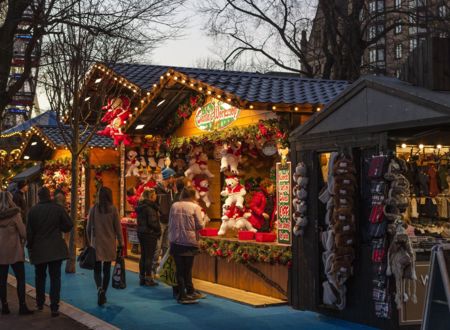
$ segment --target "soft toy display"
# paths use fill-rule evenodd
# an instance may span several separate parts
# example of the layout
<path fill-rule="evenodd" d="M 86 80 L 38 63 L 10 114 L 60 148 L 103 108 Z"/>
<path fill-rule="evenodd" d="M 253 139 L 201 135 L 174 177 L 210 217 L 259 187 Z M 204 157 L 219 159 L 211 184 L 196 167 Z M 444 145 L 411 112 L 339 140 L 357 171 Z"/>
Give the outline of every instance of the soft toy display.
<path fill-rule="evenodd" d="M 208 177 L 201 175 L 199 175 L 193 178 L 193 185 L 196 190 L 196 199 L 200 199 L 204 202 L 206 207 L 209 208 L 211 204 L 211 202 L 209 196 L 209 184 Z"/>
<path fill-rule="evenodd" d="M 239 174 L 238 167 L 239 162 L 242 149 L 242 142 L 237 142 L 235 143 L 224 143 L 222 147 L 221 159 L 221 163 L 220 172 L 229 171 L 235 175 Z"/>
<path fill-rule="evenodd" d="M 209 171 L 208 166 L 208 158 L 207 154 L 203 152 L 202 147 L 195 147 L 191 153 L 190 157 L 189 168 L 184 172 L 185 176 L 192 180 L 195 176 L 200 175 L 206 175 L 209 179 L 215 176 Z"/>
<path fill-rule="evenodd" d="M 156 153 L 154 149 L 153 148 L 149 148 L 148 150 L 147 148 L 147 162 L 149 169 L 149 170 L 154 171 L 158 165 L 156 161 L 155 156 Z"/>
<path fill-rule="evenodd" d="M 138 176 L 139 178 L 139 169 L 140 163 L 138 159 L 137 158 L 138 154 L 135 150 L 130 150 L 127 155 L 127 159 L 126 163 L 127 167 L 126 177 L 134 176 Z"/>
<path fill-rule="evenodd" d="M 235 203 L 229 207 L 225 209 L 225 207 L 223 210 L 222 223 L 218 232 L 219 237 L 220 236 L 225 235 L 227 231 L 231 229 L 236 228 L 237 224 L 240 223 L 241 220 L 245 220 L 244 216 L 244 212 L 243 209 L 238 208 Z"/>
<path fill-rule="evenodd" d="M 235 226 L 235 228 L 239 230 L 243 230 L 250 231 L 256 233 L 257 231 L 257 229 L 253 227 L 252 223 L 248 220 L 251 216 L 251 212 L 246 212 L 244 213 L 243 213 L 242 217 L 237 218 Z"/>
<path fill-rule="evenodd" d="M 223 207 L 225 211 L 234 204 L 241 210 L 244 208 L 244 197 L 246 193 L 245 187 L 241 184 L 237 176 L 230 176 L 225 179 L 225 189 L 221 192 L 221 196 L 226 197 Z"/>

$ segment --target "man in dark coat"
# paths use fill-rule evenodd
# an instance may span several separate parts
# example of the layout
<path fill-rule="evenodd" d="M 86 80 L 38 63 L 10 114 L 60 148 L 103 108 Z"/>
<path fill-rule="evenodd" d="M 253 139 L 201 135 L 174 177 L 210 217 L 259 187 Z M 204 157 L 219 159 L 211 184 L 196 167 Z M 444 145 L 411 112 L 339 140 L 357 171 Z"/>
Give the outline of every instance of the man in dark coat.
<path fill-rule="evenodd" d="M 16 205 L 16 206 L 20 208 L 21 212 L 22 221 L 26 224 L 27 204 L 26 198 L 26 194 L 28 191 L 28 183 L 25 181 L 19 181 L 13 194 L 13 201 Z"/>
<path fill-rule="evenodd" d="M 39 203 L 32 207 L 28 214 L 27 229 L 27 247 L 29 251 L 30 258 L 30 262 L 35 265 L 36 297 L 37 309 L 42 310 L 45 299 L 45 284 L 47 267 L 49 271 L 50 281 L 50 296 L 52 316 L 58 316 L 61 282 L 61 269 L 62 261 L 68 258 L 68 250 L 62 235 L 63 232 L 69 232 L 73 226 L 71 219 L 64 208 L 51 200 L 49 188 L 43 187 L 38 191 Z"/>

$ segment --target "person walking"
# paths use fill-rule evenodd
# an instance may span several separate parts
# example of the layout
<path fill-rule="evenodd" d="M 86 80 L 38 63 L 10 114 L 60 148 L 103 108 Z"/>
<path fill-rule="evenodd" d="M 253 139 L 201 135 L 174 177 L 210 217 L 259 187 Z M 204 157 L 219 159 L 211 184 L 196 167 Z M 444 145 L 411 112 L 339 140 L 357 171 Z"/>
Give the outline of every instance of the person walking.
<path fill-rule="evenodd" d="M 195 291 L 192 282 L 192 269 L 195 255 L 199 253 L 199 236 L 198 231 L 204 227 L 204 219 L 201 208 L 196 202 L 196 192 L 194 188 L 190 187 L 185 187 L 182 192 L 180 201 L 173 204 L 170 210 L 169 219 L 169 232 L 168 236 L 170 244 L 170 253 L 174 259 L 176 267 L 176 276 L 178 285 L 177 289 L 178 293 L 177 301 L 181 304 L 188 304 L 197 303 L 197 299 L 205 297 L 202 294 Z"/>
<path fill-rule="evenodd" d="M 154 189 L 150 189 L 143 192 L 137 207 L 136 206 L 137 220 L 137 231 L 141 249 L 141 255 L 139 265 L 140 285 L 149 286 L 155 286 L 159 284 L 153 280 L 152 265 L 157 245 L 157 241 L 161 234 L 161 227 L 159 217 L 159 205 L 156 203 L 157 195 Z"/>
<path fill-rule="evenodd" d="M 123 238 L 119 216 L 116 207 L 113 205 L 111 188 L 101 187 L 98 193 L 98 202 L 89 210 L 88 221 L 86 230 L 87 234 L 88 244 L 94 248 L 96 252 L 96 261 L 94 269 L 94 278 L 97 288 L 98 305 L 101 306 L 107 302 L 106 295 L 110 280 L 111 266 L 111 262 L 116 259 L 118 249 L 121 249 L 123 245 Z M 116 239 L 118 242 L 118 248 L 117 250 Z"/>
<path fill-rule="evenodd" d="M 21 216 L 22 220 L 26 225 L 27 204 L 26 198 L 26 194 L 28 191 L 28 183 L 24 180 L 17 182 L 17 185 L 13 195 L 13 201 L 17 207 L 21 210 Z"/>
<path fill-rule="evenodd" d="M 42 310 L 45 300 L 45 288 L 47 269 L 50 277 L 50 292 L 51 312 L 53 317 L 59 316 L 59 307 L 61 283 L 61 269 L 62 261 L 68 258 L 68 250 L 62 234 L 70 231 L 73 226 L 72 220 L 64 208 L 51 200 L 49 188 L 43 187 L 38 190 L 39 203 L 31 208 L 28 214 L 27 227 L 27 247 L 29 251 L 30 261 L 35 267 L 36 302 L 38 310 Z"/>
<path fill-rule="evenodd" d="M 158 240 L 156 251 L 153 262 L 153 273 L 155 273 L 159 265 L 159 258 L 164 256 L 167 251 L 169 246 L 168 239 L 168 228 L 169 216 L 170 208 L 174 202 L 174 198 L 175 190 L 174 192 L 175 176 L 176 172 L 172 169 L 166 166 L 161 172 L 163 180 L 155 186 L 155 190 L 157 194 L 157 201 L 160 208 L 160 212 L 161 234 Z"/>
<path fill-rule="evenodd" d="M 20 209 L 14 204 L 12 194 L 8 192 L 0 191 L 0 297 L 2 306 L 1 313 L 2 315 L 10 314 L 7 298 L 7 282 L 9 266 L 13 269 L 17 282 L 17 292 L 19 303 L 19 315 L 25 315 L 33 314 L 33 311 L 29 310 L 26 304 L 25 297 L 25 286 L 24 247 L 26 235 L 26 229 L 21 217 Z"/>

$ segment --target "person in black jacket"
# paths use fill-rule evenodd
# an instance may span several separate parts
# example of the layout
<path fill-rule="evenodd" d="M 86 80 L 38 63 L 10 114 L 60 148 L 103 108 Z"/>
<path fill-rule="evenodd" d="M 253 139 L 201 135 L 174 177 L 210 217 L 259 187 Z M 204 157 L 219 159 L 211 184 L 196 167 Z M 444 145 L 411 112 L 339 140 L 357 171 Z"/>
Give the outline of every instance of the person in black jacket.
<path fill-rule="evenodd" d="M 152 272 L 152 265 L 157 246 L 158 238 L 161 236 L 160 213 L 158 204 L 156 203 L 157 197 L 155 190 L 151 189 L 143 192 L 137 207 L 136 208 L 138 228 L 137 229 L 138 237 L 141 248 L 141 255 L 139 264 L 140 280 L 140 285 L 149 286 L 154 286 L 159 285 L 154 280 Z"/>
<path fill-rule="evenodd" d="M 50 281 L 50 299 L 52 316 L 58 316 L 61 282 L 61 269 L 62 261 L 68 258 L 68 250 L 61 232 L 69 232 L 73 226 L 71 219 L 64 208 L 51 200 L 49 188 L 43 187 L 38 190 L 39 203 L 32 207 L 28 213 L 27 228 L 27 247 L 29 251 L 30 260 L 31 264 L 35 265 L 35 271 L 36 301 L 38 309 L 42 311 L 45 300 L 45 284 L 47 267 L 49 271 Z"/>

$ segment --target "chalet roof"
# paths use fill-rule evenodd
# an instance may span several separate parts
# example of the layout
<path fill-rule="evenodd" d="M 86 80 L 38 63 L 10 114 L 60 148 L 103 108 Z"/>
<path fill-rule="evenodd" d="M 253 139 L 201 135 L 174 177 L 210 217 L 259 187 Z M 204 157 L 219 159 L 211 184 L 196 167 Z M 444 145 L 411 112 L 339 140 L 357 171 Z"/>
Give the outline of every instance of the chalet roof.
<path fill-rule="evenodd" d="M 4 131 L 3 133 L 5 134 L 9 134 L 11 133 L 24 131 L 29 129 L 33 126 L 37 125 L 56 126 L 57 124 L 56 113 L 53 111 L 47 111 L 39 115 L 9 129 Z"/>
<path fill-rule="evenodd" d="M 312 79 L 292 76 L 288 76 L 284 74 L 267 74 L 247 72 L 229 71 L 168 66 L 120 63 L 109 67 L 117 74 L 122 76 L 132 83 L 145 90 L 150 90 L 152 86 L 160 81 L 160 77 L 170 70 L 170 69 L 202 82 L 211 86 L 232 94 L 243 100 L 250 102 L 296 104 L 319 104 L 326 105 L 348 86 L 348 82 L 337 80 Z"/>
<path fill-rule="evenodd" d="M 59 127 L 55 126 L 39 126 L 39 128 L 46 137 L 58 147 L 65 146 L 64 138 Z M 111 138 L 99 135 L 95 133 L 90 140 L 87 145 L 90 147 L 94 147 L 103 148 L 101 147 L 110 148 L 114 147 L 113 141 Z M 81 142 L 85 140 L 88 135 L 89 135 L 90 131 L 86 131 L 82 136 L 80 140 Z M 65 131 L 66 137 L 70 138 L 70 130 Z M 80 131 L 83 131 L 83 128 L 81 126 Z"/>

